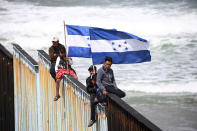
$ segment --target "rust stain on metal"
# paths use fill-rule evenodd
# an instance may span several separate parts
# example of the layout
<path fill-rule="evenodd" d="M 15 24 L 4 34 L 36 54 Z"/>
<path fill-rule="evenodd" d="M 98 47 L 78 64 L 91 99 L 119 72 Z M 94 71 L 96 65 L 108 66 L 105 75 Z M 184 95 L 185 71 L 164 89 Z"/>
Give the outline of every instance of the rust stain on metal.
<path fill-rule="evenodd" d="M 17 117 L 17 121 L 15 126 L 17 130 L 23 130 L 30 129 L 34 130 L 38 129 L 37 107 L 37 99 L 36 80 L 36 74 L 29 69 L 25 63 L 23 63 L 21 59 L 16 57 L 16 55 L 13 56 L 14 66 L 14 78 L 15 82 L 14 86 L 15 94 L 15 112 Z"/>

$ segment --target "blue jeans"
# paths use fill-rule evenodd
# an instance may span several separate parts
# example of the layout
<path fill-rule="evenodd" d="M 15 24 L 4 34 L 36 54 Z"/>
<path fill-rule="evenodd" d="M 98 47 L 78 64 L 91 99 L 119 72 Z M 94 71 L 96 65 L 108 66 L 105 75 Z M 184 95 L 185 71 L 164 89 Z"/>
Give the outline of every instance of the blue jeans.
<path fill-rule="evenodd" d="M 98 103 L 102 103 L 104 101 L 105 97 L 101 89 L 99 88 L 97 88 L 96 91 L 96 95 L 93 95 L 90 101 L 91 101 L 91 120 L 95 120 L 95 112 L 96 106 Z M 98 99 L 98 102 L 94 102 L 95 97 L 96 98 Z"/>
<path fill-rule="evenodd" d="M 91 120 L 94 121 L 95 119 L 95 112 L 96 106 L 98 103 L 99 102 L 94 102 L 94 100 L 96 96 L 95 96 L 93 97 L 92 97 L 91 101 L 90 105 L 91 103 Z"/>
<path fill-rule="evenodd" d="M 96 96 L 98 100 L 99 103 L 102 103 L 105 97 L 102 90 L 99 88 L 97 88 L 96 91 Z"/>
<path fill-rule="evenodd" d="M 54 80 L 56 81 L 56 75 L 55 68 L 55 64 L 51 64 L 50 73 Z"/>

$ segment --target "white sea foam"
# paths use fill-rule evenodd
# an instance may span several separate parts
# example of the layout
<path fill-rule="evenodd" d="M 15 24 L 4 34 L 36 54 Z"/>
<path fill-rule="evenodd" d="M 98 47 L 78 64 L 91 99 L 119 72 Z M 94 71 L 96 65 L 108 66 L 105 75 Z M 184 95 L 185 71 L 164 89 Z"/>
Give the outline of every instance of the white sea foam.
<path fill-rule="evenodd" d="M 0 41 L 1 42 L 11 43 L 12 42 L 20 43 L 23 47 L 36 49 L 45 47 L 50 45 L 50 41 L 53 36 L 59 36 L 62 43 L 64 42 L 63 25 L 63 21 L 69 24 L 81 25 L 94 26 L 105 28 L 115 28 L 119 30 L 126 31 L 142 37 L 146 39 L 151 41 L 151 45 L 157 45 L 161 44 L 161 38 L 166 39 L 175 44 L 179 42 L 173 42 L 183 34 L 197 34 L 196 27 L 197 29 L 197 15 L 195 12 L 191 12 L 187 13 L 174 10 L 174 12 L 161 12 L 158 10 L 147 7 L 121 7 L 123 6 L 115 7 L 78 7 L 52 7 L 32 5 L 31 3 L 21 3 L 2 1 L 0 7 L 6 9 L 0 16 L 1 19 L 0 24 L 1 31 L 0 36 L 8 40 L 6 41 Z M 184 43 L 188 40 L 183 38 L 180 40 Z M 194 37 L 197 38 L 196 35 L 192 37 Z"/>
<path fill-rule="evenodd" d="M 124 90 L 127 91 L 146 92 L 147 93 L 185 93 L 183 92 L 188 93 L 186 92 L 191 93 L 197 93 L 197 87 L 196 89 L 197 82 L 181 83 L 180 81 L 179 83 L 175 83 L 161 84 L 131 84 L 131 83 L 127 85 L 121 85 L 120 83 L 119 87 Z"/>

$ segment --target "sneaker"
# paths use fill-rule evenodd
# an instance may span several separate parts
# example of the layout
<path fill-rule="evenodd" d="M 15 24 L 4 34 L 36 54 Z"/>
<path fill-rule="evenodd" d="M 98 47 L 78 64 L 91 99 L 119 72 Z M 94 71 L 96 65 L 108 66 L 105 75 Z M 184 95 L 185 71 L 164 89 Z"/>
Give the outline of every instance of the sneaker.
<path fill-rule="evenodd" d="M 60 95 L 56 96 L 55 95 L 54 101 L 57 101 L 60 97 Z"/>
<path fill-rule="evenodd" d="M 97 121 L 95 120 L 90 120 L 89 125 L 88 123 L 88 127 L 90 127 Z"/>

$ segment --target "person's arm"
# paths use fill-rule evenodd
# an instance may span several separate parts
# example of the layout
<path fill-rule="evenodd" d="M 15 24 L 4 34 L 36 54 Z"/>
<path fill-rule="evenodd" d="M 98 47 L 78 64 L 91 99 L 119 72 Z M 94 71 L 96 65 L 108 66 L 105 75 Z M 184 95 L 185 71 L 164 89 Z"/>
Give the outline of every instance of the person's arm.
<path fill-rule="evenodd" d="M 86 85 L 87 89 L 86 89 L 88 93 L 91 93 L 89 94 L 94 93 L 97 91 L 92 87 L 91 82 L 91 80 L 89 76 L 86 80 Z"/>
<path fill-rule="evenodd" d="M 68 65 L 71 65 L 69 66 L 73 65 L 73 62 L 71 57 L 67 57 L 66 60 L 68 63 Z"/>
<path fill-rule="evenodd" d="M 56 63 L 55 66 L 55 72 L 58 72 L 58 66 L 60 61 L 60 57 L 57 57 Z"/>
<path fill-rule="evenodd" d="M 73 62 L 71 56 L 69 59 L 69 65 L 73 65 Z"/>
<path fill-rule="evenodd" d="M 113 70 L 112 71 L 113 82 L 113 86 L 116 88 L 118 88 L 116 83 L 114 75 Z"/>
<path fill-rule="evenodd" d="M 50 59 L 54 59 L 58 56 L 55 56 L 58 54 L 55 54 L 55 52 L 53 48 L 51 46 L 49 49 L 49 53 Z"/>
<path fill-rule="evenodd" d="M 97 77 L 96 82 L 97 85 L 101 90 L 106 91 L 106 90 L 101 81 L 103 76 L 103 72 L 102 69 L 99 69 L 97 73 Z"/>
<path fill-rule="evenodd" d="M 88 86 L 87 87 L 87 92 L 91 94 L 94 93 L 96 93 L 96 89 L 90 85 Z"/>
<path fill-rule="evenodd" d="M 89 76 L 86 80 L 86 86 L 87 88 L 90 84 L 90 78 Z"/>

